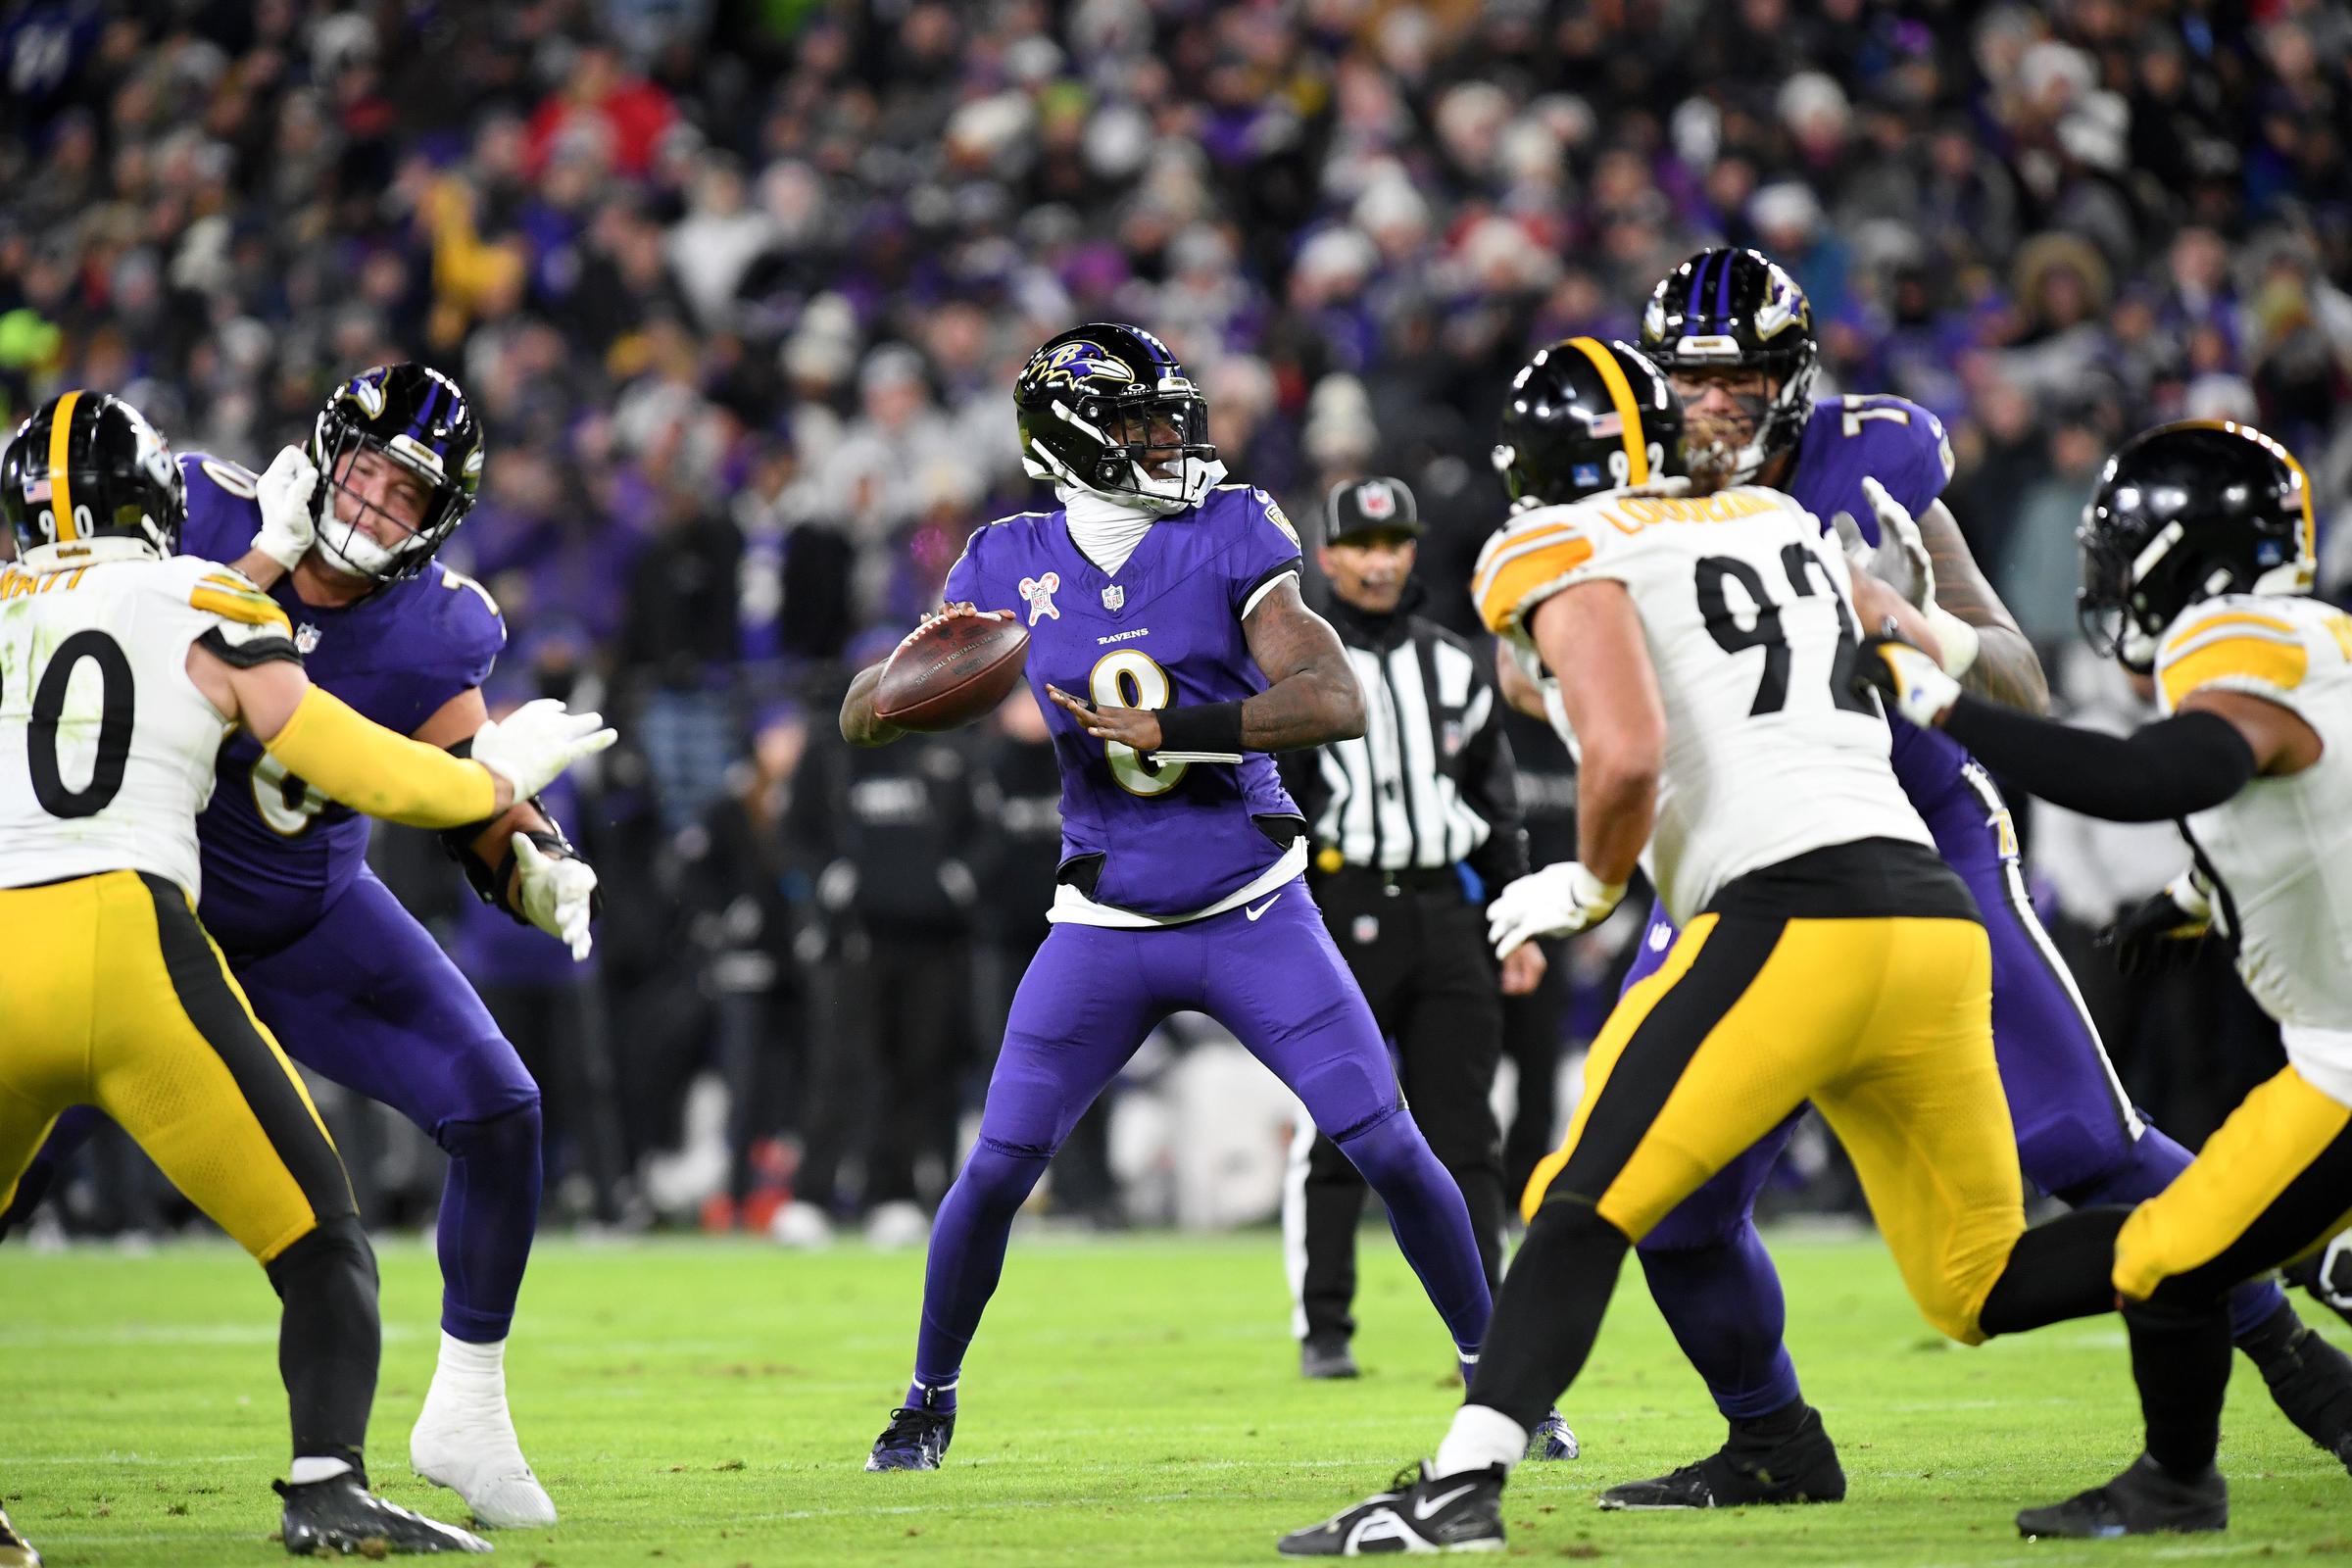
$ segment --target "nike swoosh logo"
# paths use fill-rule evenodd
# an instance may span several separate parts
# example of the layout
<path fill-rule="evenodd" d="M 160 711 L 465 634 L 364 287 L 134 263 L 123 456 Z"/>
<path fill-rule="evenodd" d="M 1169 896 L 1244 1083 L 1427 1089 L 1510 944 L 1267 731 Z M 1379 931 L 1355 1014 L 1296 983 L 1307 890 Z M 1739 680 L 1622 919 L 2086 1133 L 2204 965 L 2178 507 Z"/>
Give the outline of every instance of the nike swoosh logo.
<path fill-rule="evenodd" d="M 1416 1499 L 1411 1506 L 1412 1517 L 1417 1522 L 1426 1521 L 1449 1503 L 1475 1490 L 1476 1482 L 1457 1488 L 1434 1497 Z"/>
<path fill-rule="evenodd" d="M 1248 920 L 1253 923 L 1261 917 L 1282 895 L 1278 893 L 1257 906 L 1246 908 L 1245 913 Z"/>

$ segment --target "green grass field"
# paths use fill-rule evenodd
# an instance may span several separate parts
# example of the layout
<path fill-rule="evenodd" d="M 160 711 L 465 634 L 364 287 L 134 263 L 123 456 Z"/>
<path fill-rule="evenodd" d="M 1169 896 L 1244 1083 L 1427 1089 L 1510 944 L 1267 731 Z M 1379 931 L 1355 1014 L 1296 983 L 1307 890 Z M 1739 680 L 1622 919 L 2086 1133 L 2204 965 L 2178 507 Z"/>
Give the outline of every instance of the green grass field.
<path fill-rule="evenodd" d="M 1392 1246 L 1368 1233 L 1358 1349 L 1368 1375 L 1353 1386 L 1298 1382 L 1274 1238 L 1022 1242 L 963 1378 L 964 1421 L 941 1474 L 866 1476 L 858 1464 L 906 1376 L 921 1272 L 920 1254 L 791 1254 L 751 1244 L 549 1242 L 535 1258 L 511 1364 L 510 1385 L 526 1448 L 564 1515 L 558 1531 L 498 1537 L 499 1558 L 519 1565 L 973 1565 L 1267 1563 L 1275 1535 L 1354 1500 L 1437 1442 L 1455 1399 L 1446 1344 Z M 1943 1345 L 1915 1317 L 1877 1243 L 1782 1236 L 1794 1351 L 1848 1466 L 1852 1494 L 1843 1506 L 1689 1516 L 1602 1515 L 1591 1503 L 1600 1487 L 1696 1456 L 1722 1431 L 1635 1277 L 1627 1279 L 1592 1368 L 1565 1406 L 1586 1446 L 1581 1462 L 1522 1469 L 1506 1504 L 1517 1556 L 1674 1565 L 1736 1552 L 1740 1563 L 2058 1564 L 2263 1556 L 2352 1559 L 2352 1478 L 2289 1428 L 2240 1362 L 2223 1456 L 2233 1487 L 2234 1524 L 2228 1536 L 2112 1546 L 2022 1543 L 2010 1513 L 2105 1478 L 2137 1446 L 2121 1327 L 2103 1319 L 1969 1351 Z M 258 1270 L 224 1246 L 181 1246 L 141 1257 L 104 1250 L 0 1254 L 0 1495 L 54 1565 L 184 1568 L 281 1561 L 269 1480 L 285 1472 L 283 1406 L 273 1359 L 274 1303 Z M 459 1518 L 463 1505 L 407 1473 L 406 1439 L 433 1363 L 438 1284 L 429 1250 L 401 1239 L 382 1246 L 387 1343 L 372 1441 L 374 1479 L 395 1499 Z"/>

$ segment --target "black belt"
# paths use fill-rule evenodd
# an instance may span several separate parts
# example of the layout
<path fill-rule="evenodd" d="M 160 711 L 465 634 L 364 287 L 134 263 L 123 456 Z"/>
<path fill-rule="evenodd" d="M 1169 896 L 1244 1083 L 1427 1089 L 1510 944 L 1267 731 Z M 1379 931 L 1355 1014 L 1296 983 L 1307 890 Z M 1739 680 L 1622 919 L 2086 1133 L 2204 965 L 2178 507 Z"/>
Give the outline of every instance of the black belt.
<path fill-rule="evenodd" d="M 1448 893 L 1457 898 L 1465 897 L 1465 889 L 1457 868 L 1451 865 L 1434 868 L 1408 867 L 1392 870 L 1347 863 L 1327 876 L 1334 881 L 1350 878 L 1376 883 L 1391 894 L 1409 892 L 1419 894 Z"/>

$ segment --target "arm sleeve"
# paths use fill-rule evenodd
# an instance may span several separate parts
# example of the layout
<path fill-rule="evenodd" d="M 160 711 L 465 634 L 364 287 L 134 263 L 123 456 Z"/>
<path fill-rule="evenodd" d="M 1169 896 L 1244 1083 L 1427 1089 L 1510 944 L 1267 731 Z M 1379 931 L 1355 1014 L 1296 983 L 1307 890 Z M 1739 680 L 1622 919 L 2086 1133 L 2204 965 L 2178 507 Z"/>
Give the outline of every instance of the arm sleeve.
<path fill-rule="evenodd" d="M 2060 807 L 2106 820 L 2130 822 L 2164 821 L 2215 807 L 2231 798 L 2256 775 L 2253 750 L 2232 724 L 2216 714 L 2197 710 L 2179 714 L 2121 737 L 2076 728 L 1963 693 L 1941 726 L 2005 780 Z"/>
<path fill-rule="evenodd" d="M 487 768 L 376 725 L 319 687 L 312 686 L 285 725 L 263 744 L 269 755 L 332 798 L 368 815 L 424 828 L 446 829 L 483 821 L 496 809 L 496 782 Z"/>

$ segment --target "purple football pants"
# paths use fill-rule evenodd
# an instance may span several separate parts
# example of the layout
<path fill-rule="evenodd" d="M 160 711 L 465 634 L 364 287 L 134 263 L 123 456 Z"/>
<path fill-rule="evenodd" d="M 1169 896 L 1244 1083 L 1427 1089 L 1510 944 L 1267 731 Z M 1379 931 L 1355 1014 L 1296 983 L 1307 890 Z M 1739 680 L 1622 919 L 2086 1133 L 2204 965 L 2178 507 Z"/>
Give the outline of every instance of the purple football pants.
<path fill-rule="evenodd" d="M 536 1228 L 542 1177 L 540 1089 L 449 956 L 371 872 L 364 872 L 307 933 L 264 956 L 241 956 L 227 941 L 231 969 L 259 1016 L 294 1060 L 409 1117 L 451 1156 L 436 1235 L 444 1287 L 442 1327 L 455 1338 L 480 1344 L 506 1338 Z"/>
<path fill-rule="evenodd" d="M 2060 956 L 2031 906 L 2004 803 L 1983 769 L 1970 762 L 1960 784 L 1923 813 L 1940 855 L 1967 882 L 1984 918 L 1992 956 L 1992 1016 L 1996 1060 L 2018 1138 L 2021 1169 L 2039 1190 L 2075 1206 L 2139 1202 L 2163 1191 L 2193 1155 L 2141 1118 L 2121 1086 Z M 1638 1248 L 1653 1299 L 1727 1418 L 1752 1418 L 1782 1408 L 1799 1396 L 1799 1384 L 1783 1340 L 1786 1310 L 1782 1286 L 1752 1221 L 1757 1198 L 1804 1112 L 1800 1109 L 1680 1203 Z M 2284 1302 L 2275 1282 L 2241 1285 L 2230 1298 L 2233 1328 L 2243 1335 Z M 1661 906 L 1655 906 L 1626 986 L 1662 965 L 1676 930 Z"/>
<path fill-rule="evenodd" d="M 1387 1204 L 1399 1245 L 1463 1354 L 1477 1352 L 1492 1307 L 1466 1204 L 1406 1111 L 1384 1040 L 1300 878 L 1248 906 L 1177 926 L 1131 930 L 1057 923 L 1031 962 L 1016 992 L 984 1106 L 978 1142 L 941 1205 L 929 1245 L 915 1381 L 935 1389 L 952 1387 L 1002 1271 L 1012 1218 L 1076 1122 L 1157 1024 L 1175 1011 L 1199 1010 L 1219 1021 L 1295 1092 Z"/>

